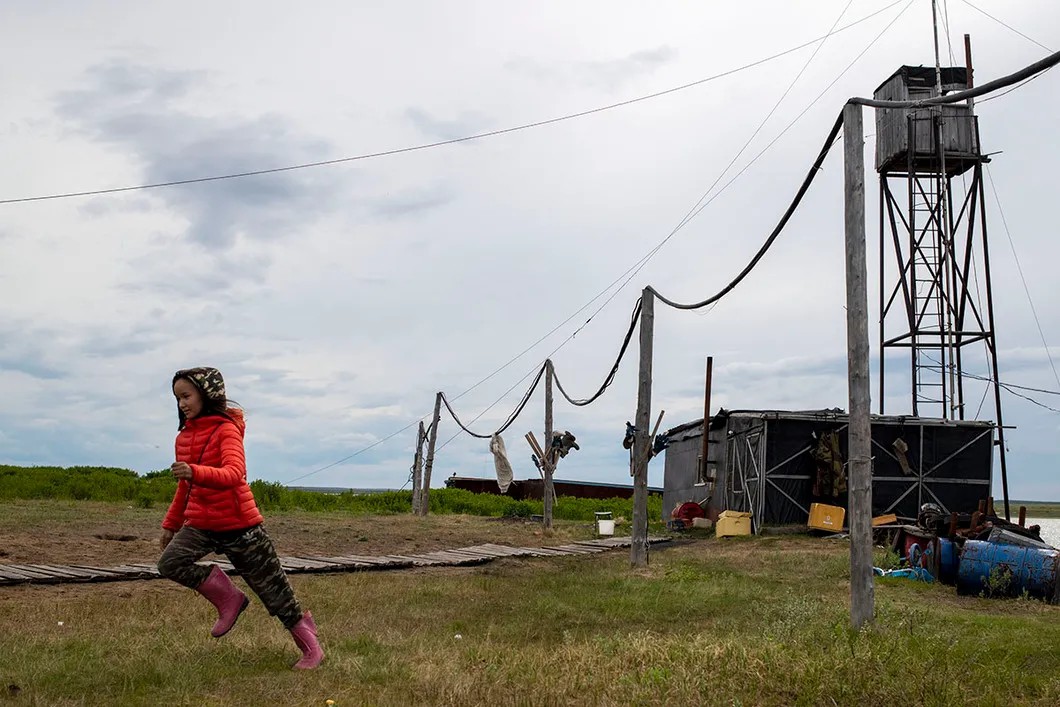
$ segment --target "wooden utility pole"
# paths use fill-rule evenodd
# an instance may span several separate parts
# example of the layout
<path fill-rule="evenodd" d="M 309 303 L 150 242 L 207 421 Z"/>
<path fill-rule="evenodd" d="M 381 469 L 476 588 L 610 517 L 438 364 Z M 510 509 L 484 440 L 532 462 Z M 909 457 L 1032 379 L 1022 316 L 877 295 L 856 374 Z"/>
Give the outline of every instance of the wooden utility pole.
<path fill-rule="evenodd" d="M 554 492 L 553 475 L 555 468 L 554 460 L 556 455 L 552 448 L 553 438 L 553 366 L 551 360 L 547 360 L 545 374 L 544 449 L 543 448 L 545 458 L 541 460 L 543 476 L 543 529 L 551 532 L 553 525 L 553 508 Z"/>
<path fill-rule="evenodd" d="M 652 376 L 654 313 L 654 293 L 646 287 L 642 294 L 640 320 L 640 359 L 637 412 L 635 425 L 637 430 L 633 447 L 633 513 L 631 547 L 631 566 L 644 567 L 648 565 L 647 471 L 651 453 L 650 416 Z"/>
<path fill-rule="evenodd" d="M 422 490 L 423 447 L 426 435 L 424 424 L 421 419 L 418 428 L 416 449 L 414 460 L 412 478 L 413 489 L 412 490 L 412 509 L 413 513 L 419 513 Z"/>
<path fill-rule="evenodd" d="M 874 607 L 871 525 L 871 439 L 868 318 L 867 309 L 864 170 L 864 146 L 862 106 L 848 103 L 844 107 L 846 291 L 848 362 L 849 418 L 848 432 L 850 537 L 851 621 L 855 629 L 873 621 Z"/>
<path fill-rule="evenodd" d="M 425 465 L 418 514 L 425 517 L 428 513 L 429 507 L 429 492 L 439 425 L 442 394 L 440 391 L 436 396 L 436 400 L 430 430 L 427 455 Z"/>

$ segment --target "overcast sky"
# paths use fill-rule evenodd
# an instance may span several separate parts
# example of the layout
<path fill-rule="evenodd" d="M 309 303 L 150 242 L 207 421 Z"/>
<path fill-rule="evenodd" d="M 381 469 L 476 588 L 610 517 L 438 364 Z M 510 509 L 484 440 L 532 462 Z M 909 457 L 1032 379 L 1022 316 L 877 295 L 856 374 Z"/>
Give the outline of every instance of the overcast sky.
<path fill-rule="evenodd" d="M 529 381 L 519 381 L 553 351 L 561 381 L 576 398 L 595 392 L 614 359 L 640 289 L 648 284 L 681 301 L 706 298 L 742 268 L 786 208 L 847 97 L 868 95 L 902 64 L 934 64 L 929 0 L 912 0 L 794 53 L 692 88 L 585 117 L 459 144 L 306 170 L 116 194 L 0 205 L 0 463 L 123 466 L 144 472 L 170 465 L 177 415 L 168 385 L 174 369 L 216 365 L 247 412 L 250 477 L 345 487 L 401 487 L 409 476 L 417 419 L 430 415 L 436 390 L 455 399 L 601 294 L 600 298 L 520 358 L 453 404 L 466 423 L 499 399 L 472 427 L 489 433 L 513 410 Z M 720 74 L 805 43 L 890 5 L 889 0 L 690 2 L 213 2 L 152 3 L 7 0 L 0 7 L 0 200 L 186 179 L 344 157 L 440 141 L 592 109 Z M 698 314 L 657 308 L 653 406 L 668 427 L 701 417 L 704 357 L 715 356 L 713 408 L 846 408 L 842 150 L 835 149 L 787 230 L 752 275 L 717 307 Z M 976 106 L 1005 223 L 991 193 L 988 218 L 1002 381 L 1055 391 L 1060 389 L 1042 338 L 1060 363 L 1060 308 L 1054 284 L 1060 252 L 1055 213 L 1060 75 L 1052 72 L 999 99 Z M 557 401 L 555 426 L 575 432 L 583 447 L 562 462 L 558 478 L 629 482 L 628 459 L 620 440 L 636 409 L 636 343 L 610 390 L 594 405 L 578 410 Z M 1060 415 L 1006 393 L 1011 496 L 1060 500 Z M 971 34 L 977 83 L 1008 74 L 1048 54 L 1046 50 L 958 0 L 943 5 L 942 49 L 963 65 L 963 34 Z M 1053 0 L 976 0 L 975 5 L 1047 47 L 1060 48 L 1060 14 Z M 494 473 L 487 442 L 461 435 L 439 450 L 433 478 Z M 543 428 L 541 391 L 505 437 L 518 479 L 535 475 L 523 434 Z M 869 273 L 876 273 L 878 241 L 873 112 L 865 111 Z M 715 199 L 620 290 L 605 289 L 670 233 L 720 175 Z M 910 411 L 906 363 L 888 369 L 887 412 Z M 728 173 L 728 166 L 789 87 L 787 95 Z M 342 463 L 311 474 L 408 426 L 408 430 Z M 970 372 L 987 372 L 979 349 L 965 359 Z M 443 415 L 439 447 L 458 431 Z M 870 320 L 878 318 L 875 276 L 870 281 Z M 662 485 L 662 458 L 651 466 L 649 483 Z M 616 296 L 573 338 L 569 338 L 612 293 Z M 717 190 L 787 131 L 720 194 Z M 1029 393 L 1058 409 L 1060 396 Z M 994 419 L 989 400 L 979 417 Z"/>

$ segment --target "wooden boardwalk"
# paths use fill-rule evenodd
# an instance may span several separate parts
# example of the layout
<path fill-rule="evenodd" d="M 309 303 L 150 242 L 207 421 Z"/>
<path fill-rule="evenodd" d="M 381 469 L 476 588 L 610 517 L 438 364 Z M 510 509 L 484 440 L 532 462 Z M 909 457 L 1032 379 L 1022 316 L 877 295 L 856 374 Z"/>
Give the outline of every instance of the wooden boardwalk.
<path fill-rule="evenodd" d="M 514 547 L 489 543 L 456 549 L 401 555 L 282 556 L 280 561 L 286 573 L 319 573 L 403 569 L 415 567 L 476 565 L 507 557 L 544 557 L 594 554 L 617 548 L 630 547 L 631 537 L 622 537 L 573 542 L 569 544 L 539 547 Z M 0 565 L 0 586 L 22 584 L 53 584 L 79 582 L 99 582 L 141 580 L 160 578 L 156 565 L 152 563 L 137 563 L 115 566 L 20 564 Z M 200 564 L 216 564 L 227 573 L 235 574 L 234 567 L 223 558 Z M 669 541 L 664 537 L 649 537 L 649 543 L 656 544 Z"/>

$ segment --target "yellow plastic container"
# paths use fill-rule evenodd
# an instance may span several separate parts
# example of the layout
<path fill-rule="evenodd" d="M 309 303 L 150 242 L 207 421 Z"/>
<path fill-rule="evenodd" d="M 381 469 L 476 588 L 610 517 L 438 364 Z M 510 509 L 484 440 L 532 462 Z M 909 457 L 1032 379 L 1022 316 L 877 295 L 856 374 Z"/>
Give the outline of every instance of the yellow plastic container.
<path fill-rule="evenodd" d="M 818 503 L 812 503 L 810 507 L 808 526 L 815 529 L 838 532 L 842 530 L 845 517 L 845 509 L 841 507 Z"/>
<path fill-rule="evenodd" d="M 716 523 L 716 537 L 745 536 L 751 534 L 751 514 L 747 512 L 742 512 L 728 510 L 721 512 Z"/>

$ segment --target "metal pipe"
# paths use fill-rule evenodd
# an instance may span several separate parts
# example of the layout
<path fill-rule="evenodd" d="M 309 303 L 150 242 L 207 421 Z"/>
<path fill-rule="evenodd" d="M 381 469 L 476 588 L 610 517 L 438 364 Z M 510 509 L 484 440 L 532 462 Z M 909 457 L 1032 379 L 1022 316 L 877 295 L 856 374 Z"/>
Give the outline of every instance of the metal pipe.
<path fill-rule="evenodd" d="M 713 360 L 712 356 L 708 356 L 706 362 L 704 407 L 703 430 L 701 448 L 700 471 L 700 478 L 706 481 L 709 475 L 708 458 L 709 436 L 709 428 L 712 382 L 712 364 Z"/>

